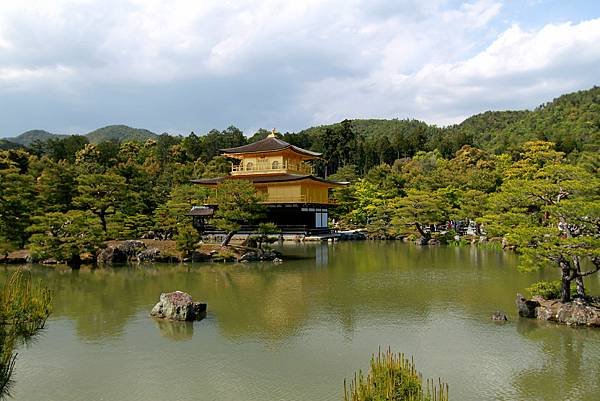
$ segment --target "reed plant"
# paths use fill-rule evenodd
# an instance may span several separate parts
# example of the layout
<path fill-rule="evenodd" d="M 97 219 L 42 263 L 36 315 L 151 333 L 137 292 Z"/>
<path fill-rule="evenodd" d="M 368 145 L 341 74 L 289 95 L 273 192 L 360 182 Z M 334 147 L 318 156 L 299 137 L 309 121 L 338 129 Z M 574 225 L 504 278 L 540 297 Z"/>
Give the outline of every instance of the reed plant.
<path fill-rule="evenodd" d="M 395 354 L 389 349 L 383 354 L 380 349 L 377 355 L 372 355 L 369 372 L 366 376 L 360 371 L 355 376 L 348 387 L 346 380 L 344 382 L 344 401 L 448 401 L 448 385 L 439 381 L 428 380 L 423 384 L 422 375 L 417 371 L 413 359 L 409 360 L 402 354 Z"/>
<path fill-rule="evenodd" d="M 32 281 L 30 273 L 19 270 L 13 273 L 0 291 L 0 400 L 8 395 L 11 382 L 11 377 L 15 364 L 16 358 L 15 347 L 21 343 L 29 340 L 44 327 L 46 321 L 51 311 L 51 293 L 41 283 Z"/>

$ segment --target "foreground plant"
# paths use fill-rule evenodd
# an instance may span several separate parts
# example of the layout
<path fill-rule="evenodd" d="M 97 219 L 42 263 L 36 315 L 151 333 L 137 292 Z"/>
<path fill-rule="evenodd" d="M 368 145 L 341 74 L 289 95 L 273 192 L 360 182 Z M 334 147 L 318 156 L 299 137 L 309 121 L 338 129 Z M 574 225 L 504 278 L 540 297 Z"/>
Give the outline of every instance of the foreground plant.
<path fill-rule="evenodd" d="M 385 353 L 379 352 L 371 358 L 369 374 L 365 377 L 360 370 L 350 384 L 349 390 L 344 380 L 344 401 L 448 401 L 448 385 L 440 381 L 436 383 L 428 379 L 424 387 L 421 374 L 417 371 L 413 360 L 409 360 L 402 354 L 393 354 L 389 348 Z"/>
<path fill-rule="evenodd" d="M 30 339 L 43 328 L 51 311 L 50 307 L 51 299 L 50 292 L 42 286 L 33 282 L 29 274 L 19 270 L 13 274 L 0 291 L 0 400 L 8 395 L 11 383 L 11 378 L 17 355 L 14 350 L 17 345 Z"/>

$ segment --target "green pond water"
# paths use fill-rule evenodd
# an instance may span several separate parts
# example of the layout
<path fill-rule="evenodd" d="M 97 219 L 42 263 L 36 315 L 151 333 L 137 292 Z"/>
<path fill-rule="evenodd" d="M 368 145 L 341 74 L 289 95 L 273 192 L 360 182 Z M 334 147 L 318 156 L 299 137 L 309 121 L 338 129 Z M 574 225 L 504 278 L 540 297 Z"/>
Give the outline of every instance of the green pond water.
<path fill-rule="evenodd" d="M 451 400 L 600 400 L 600 330 L 570 328 L 518 318 L 514 304 L 515 294 L 536 280 L 558 278 L 556 271 L 521 274 L 516 268 L 517 259 L 513 254 L 470 247 L 417 247 L 397 242 L 349 242 L 282 247 L 284 253 L 298 256 L 279 265 L 270 263 L 234 264 L 149 265 L 79 271 L 33 266 L 32 272 L 54 290 L 54 311 L 44 332 L 34 342 L 19 349 L 13 392 L 13 400 L 77 401 L 230 400 L 343 400 L 343 381 L 367 366 L 371 354 L 383 347 L 412 356 L 425 377 L 440 378 L 449 383 Z M 155 321 L 147 316 L 162 291 L 188 291 L 195 299 L 208 302 L 208 316 L 196 323 L 174 323 Z M 510 322 L 501 325 L 490 320 L 491 313 L 499 309 L 507 313 Z M 590 290 L 600 294 L 600 278 L 594 275 L 587 283 Z M 14 268 L 3 268 L 0 279 L 4 280 Z"/>

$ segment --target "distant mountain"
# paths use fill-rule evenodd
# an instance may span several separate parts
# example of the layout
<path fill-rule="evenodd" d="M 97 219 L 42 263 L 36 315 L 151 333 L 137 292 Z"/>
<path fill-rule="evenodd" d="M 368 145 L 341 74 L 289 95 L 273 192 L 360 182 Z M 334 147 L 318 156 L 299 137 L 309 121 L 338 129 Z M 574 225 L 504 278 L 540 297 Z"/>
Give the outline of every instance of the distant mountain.
<path fill-rule="evenodd" d="M 148 139 L 156 139 L 158 135 L 146 129 L 133 128 L 125 125 L 110 125 L 93 131 L 85 135 L 90 143 L 99 143 L 108 140 L 126 141 L 125 140 L 142 142 Z M 53 139 L 58 139 L 67 137 L 69 135 L 54 134 L 44 130 L 32 130 L 21 134 L 13 138 L 5 138 L 0 140 L 0 149 L 15 148 L 11 145 L 29 146 L 36 141 L 44 142 Z"/>
<path fill-rule="evenodd" d="M 25 132 L 16 137 L 12 138 L 5 138 L 5 140 L 24 146 L 28 146 L 37 141 L 46 141 L 53 138 L 62 138 L 67 136 L 65 135 L 54 134 L 44 130 L 32 130 Z"/>
<path fill-rule="evenodd" d="M 90 143 L 99 143 L 108 140 L 113 140 L 122 141 L 126 140 L 133 141 L 138 141 L 142 142 L 148 139 L 156 139 L 158 135 L 146 129 L 133 128 L 125 125 L 110 125 L 93 131 L 85 135 Z"/>

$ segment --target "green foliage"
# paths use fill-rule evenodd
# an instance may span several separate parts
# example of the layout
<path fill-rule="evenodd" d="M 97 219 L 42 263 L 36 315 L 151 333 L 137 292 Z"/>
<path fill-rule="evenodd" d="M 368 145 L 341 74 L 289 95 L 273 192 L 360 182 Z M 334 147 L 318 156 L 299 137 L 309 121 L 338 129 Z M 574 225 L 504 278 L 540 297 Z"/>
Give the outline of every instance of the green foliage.
<path fill-rule="evenodd" d="M 46 320 L 51 312 L 51 293 L 39 283 L 34 283 L 28 273 L 17 270 L 4 285 L 0 292 L 0 398 L 9 395 L 12 374 L 16 360 L 15 347 L 22 341 L 28 340 L 44 327 Z"/>
<path fill-rule="evenodd" d="M 278 240 L 272 236 L 281 232 L 277 225 L 273 223 L 268 222 L 266 223 L 260 223 L 256 231 L 257 235 L 253 236 L 252 239 L 256 241 L 258 249 L 263 249 L 263 244 L 269 243 L 273 243 Z"/>
<path fill-rule="evenodd" d="M 122 177 L 113 173 L 108 173 L 104 174 L 86 174 L 78 176 L 78 184 L 77 188 L 78 194 L 74 199 L 74 203 L 77 207 L 90 211 L 99 217 L 104 232 L 107 232 L 107 227 L 106 216 L 116 213 L 119 207 L 123 205 L 127 196 L 125 179 Z"/>
<path fill-rule="evenodd" d="M 156 230 L 167 234 L 167 236 L 171 236 L 178 232 L 179 227 L 190 223 L 191 218 L 187 215 L 193 207 L 202 205 L 206 202 L 209 192 L 207 188 L 196 185 L 185 184 L 175 187 L 171 192 L 166 203 L 157 207 L 154 213 L 154 217 L 156 224 Z"/>
<path fill-rule="evenodd" d="M 360 372 L 355 377 L 350 384 L 349 390 L 344 381 L 344 401 L 448 401 L 448 386 L 440 382 L 436 385 L 433 381 L 428 381 L 424 387 L 421 374 L 417 371 L 413 361 L 408 359 L 402 354 L 394 354 L 388 349 L 385 354 L 380 351 L 377 355 L 371 356 L 370 369 L 366 377 Z"/>
<path fill-rule="evenodd" d="M 264 195 L 259 193 L 251 182 L 244 180 L 225 180 L 217 186 L 215 198 L 210 200 L 217 205 L 212 222 L 218 228 L 227 232 L 233 232 L 237 231 L 245 224 L 251 224 L 262 217 L 265 211 L 265 206 L 260 203 L 264 200 Z"/>
<path fill-rule="evenodd" d="M 217 157 L 212 158 L 209 163 L 207 163 L 203 172 L 202 177 L 207 178 L 211 178 L 223 176 L 229 173 L 231 169 L 231 162 L 224 157 L 220 156 L 215 156 Z"/>
<path fill-rule="evenodd" d="M 333 181 L 354 183 L 360 178 L 357 171 L 357 166 L 352 164 L 348 164 L 339 168 L 336 173 L 328 176 L 328 179 Z"/>
<path fill-rule="evenodd" d="M 46 155 L 55 161 L 63 160 L 67 160 L 70 162 L 75 162 L 76 154 L 88 144 L 88 140 L 84 137 L 79 135 L 72 135 L 59 138 L 52 138 L 44 142 L 35 142 L 31 147 L 36 154 L 41 155 Z"/>
<path fill-rule="evenodd" d="M 73 264 L 78 264 L 80 260 L 80 255 L 84 253 L 95 253 L 101 246 L 103 238 L 102 229 L 98 221 L 90 212 L 78 211 L 70 211 L 65 213 L 57 212 L 51 212 L 33 217 L 33 225 L 27 230 L 32 234 L 29 246 L 33 260 L 40 260 L 51 258 Z"/>
<path fill-rule="evenodd" d="M 189 254 L 193 252 L 196 248 L 200 240 L 200 236 L 197 230 L 190 224 L 180 224 L 177 229 L 177 234 L 175 238 L 177 249 L 185 254 Z"/>
<path fill-rule="evenodd" d="M 29 235 L 26 230 L 30 223 L 32 215 L 36 209 L 33 177 L 27 174 L 21 174 L 17 168 L 0 169 L 0 237 L 5 239 L 7 242 L 12 243 L 19 247 L 23 247 Z"/>
<path fill-rule="evenodd" d="M 522 268 L 533 269 L 551 265 L 560 268 L 562 280 L 562 302 L 570 300 L 570 283 L 575 279 L 578 283 L 578 295 L 585 296 L 582 277 L 597 272 L 600 268 L 600 179 L 582 168 L 564 163 L 561 153 L 554 150 L 551 144 L 538 141 L 524 144 L 520 159 L 510 168 L 506 170 L 503 183 L 498 192 L 489 197 L 490 213 L 479 219 L 486 224 L 486 229 L 494 235 L 501 235 L 522 254 Z M 582 271 L 581 264 L 586 260 L 595 267 L 588 272 Z"/>
<path fill-rule="evenodd" d="M 132 215 L 123 215 L 121 220 L 116 228 L 114 229 L 119 230 L 120 234 L 113 235 L 109 236 L 114 239 L 120 238 L 127 239 L 139 239 L 150 231 L 153 231 L 155 227 L 155 222 L 152 216 L 140 213 Z"/>
<path fill-rule="evenodd" d="M 37 179 L 37 188 L 39 204 L 47 211 L 66 211 L 72 209 L 72 203 L 73 197 L 76 192 L 77 181 L 76 183 L 77 173 L 73 165 L 64 160 L 60 160 L 59 162 L 55 162 L 49 159 L 44 159 L 45 165 L 40 175 Z"/>
<path fill-rule="evenodd" d="M 5 139 L 0 139 L 0 150 L 4 150 L 21 149 L 23 148 L 23 145 L 21 145 Z"/>
<path fill-rule="evenodd" d="M 432 192 L 411 189 L 407 191 L 406 196 L 393 199 L 390 203 L 390 208 L 392 211 L 392 224 L 398 227 L 401 232 L 405 235 L 420 235 L 427 238 L 430 236 L 425 230 L 427 226 L 434 225 L 449 219 L 451 212 L 451 194 L 447 191 L 442 189 Z"/>
<path fill-rule="evenodd" d="M 561 297 L 562 284 L 560 280 L 554 281 L 543 281 L 537 282 L 526 288 L 532 297 L 535 296 L 539 296 L 547 300 L 558 299 Z M 574 283 L 570 289 L 572 297 L 577 294 L 576 289 Z"/>

